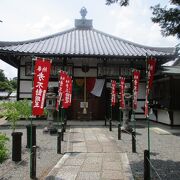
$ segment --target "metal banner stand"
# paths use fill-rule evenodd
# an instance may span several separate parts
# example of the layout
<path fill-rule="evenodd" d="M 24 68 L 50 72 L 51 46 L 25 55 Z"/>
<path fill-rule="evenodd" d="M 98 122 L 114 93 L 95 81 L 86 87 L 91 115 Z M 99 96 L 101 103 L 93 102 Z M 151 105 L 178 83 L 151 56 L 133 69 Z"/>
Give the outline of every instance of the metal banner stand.
<path fill-rule="evenodd" d="M 148 115 L 146 116 L 146 120 L 148 123 L 148 150 L 145 150 L 144 153 L 144 180 L 149 180 L 151 179 L 150 166 L 150 125 L 149 116 L 149 112 L 148 110 Z M 148 61 L 148 57 L 146 54 L 146 88 L 147 90 L 148 82 L 148 64 L 147 59 Z M 149 109 L 149 99 L 147 96 L 148 105 L 147 105 Z M 149 97 L 149 94 L 148 95 Z"/>
<path fill-rule="evenodd" d="M 121 98 L 120 89 L 120 78 L 119 81 L 119 117 L 118 130 L 118 140 L 121 140 L 121 123 L 122 125 L 121 118 L 121 108 L 120 103 L 121 99 L 120 96 Z"/>
<path fill-rule="evenodd" d="M 32 157 L 33 159 L 32 153 L 33 153 L 32 149 L 33 151 L 32 146 L 32 112 L 31 114 L 30 123 L 31 121 L 30 126 L 30 178 L 34 179 L 35 177 L 36 179 L 36 173 L 33 172 L 33 168 L 34 170 L 33 165 L 32 163 L 34 162 L 32 162 L 33 160 Z M 36 58 L 32 57 L 32 68 L 31 66 L 32 70 L 31 68 L 32 74 L 31 72 L 32 76 L 32 91 L 31 106 L 31 113 L 33 109 L 32 103 L 33 93 L 34 78 L 34 63 L 35 59 Z"/>

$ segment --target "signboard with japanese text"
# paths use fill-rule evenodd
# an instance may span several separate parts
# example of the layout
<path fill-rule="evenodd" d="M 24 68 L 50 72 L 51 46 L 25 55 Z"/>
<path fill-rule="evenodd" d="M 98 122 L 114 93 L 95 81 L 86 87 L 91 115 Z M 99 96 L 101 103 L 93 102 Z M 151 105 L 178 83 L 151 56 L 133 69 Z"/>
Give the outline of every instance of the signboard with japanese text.
<path fill-rule="evenodd" d="M 140 71 L 136 70 L 134 70 L 133 73 L 133 109 L 136 110 L 137 108 L 137 101 L 138 95 L 139 85 L 140 75 Z"/>
<path fill-rule="evenodd" d="M 80 102 L 80 108 L 88 108 L 88 102 Z"/>
<path fill-rule="evenodd" d="M 116 100 L 116 82 L 117 81 L 113 80 L 111 82 L 111 105 L 114 106 L 115 106 Z"/>
<path fill-rule="evenodd" d="M 131 69 L 128 67 L 124 65 L 112 64 L 105 65 L 103 64 L 98 64 L 98 68 L 97 75 L 98 77 L 107 76 L 111 77 L 124 76 L 131 76 Z"/>
<path fill-rule="evenodd" d="M 125 78 L 124 77 L 120 77 L 120 108 L 123 109 L 125 108 L 125 98 L 124 100 L 125 92 Z"/>
<path fill-rule="evenodd" d="M 63 95 L 62 108 L 66 109 L 67 108 L 71 105 L 72 91 L 72 81 L 71 77 L 67 75 L 65 81 L 65 90 Z"/>
<path fill-rule="evenodd" d="M 148 59 L 147 62 L 147 79 L 146 92 L 145 107 L 145 117 L 147 117 L 149 113 L 148 110 L 148 101 L 149 91 L 151 90 L 154 77 L 156 63 L 156 59 L 152 57 Z"/>
<path fill-rule="evenodd" d="M 34 72 L 34 83 L 33 88 L 32 101 L 33 99 L 32 106 L 32 115 L 41 115 L 43 114 L 45 98 L 48 85 L 49 78 L 51 65 L 51 60 L 49 59 L 36 58 Z"/>
<path fill-rule="evenodd" d="M 58 96 L 56 105 L 56 109 L 58 112 L 60 103 L 62 100 L 63 94 L 65 91 L 65 84 L 67 75 L 65 71 L 60 70 L 59 75 L 59 81 Z"/>

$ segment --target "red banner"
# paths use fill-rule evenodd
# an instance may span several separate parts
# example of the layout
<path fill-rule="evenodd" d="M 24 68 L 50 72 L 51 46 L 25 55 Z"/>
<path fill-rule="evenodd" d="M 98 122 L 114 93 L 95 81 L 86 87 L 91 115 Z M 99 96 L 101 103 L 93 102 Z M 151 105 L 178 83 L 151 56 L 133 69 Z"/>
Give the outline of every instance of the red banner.
<path fill-rule="evenodd" d="M 111 82 L 111 105 L 114 106 L 115 106 L 116 100 L 116 82 L 117 81 L 113 80 Z"/>
<path fill-rule="evenodd" d="M 147 68 L 148 76 L 148 89 L 150 90 L 152 88 L 152 84 L 153 82 L 155 69 L 156 63 L 156 59 L 154 58 L 149 58 L 147 62 L 148 64 L 148 70 Z"/>
<path fill-rule="evenodd" d="M 137 109 L 137 100 L 139 87 L 140 73 L 140 71 L 136 70 L 134 70 L 133 73 L 133 108 L 134 110 Z"/>
<path fill-rule="evenodd" d="M 59 111 L 59 107 L 60 103 L 62 100 L 63 95 L 65 91 L 65 83 L 67 75 L 65 71 L 60 70 L 59 75 L 59 82 L 58 95 L 56 105 L 56 110 Z"/>
<path fill-rule="evenodd" d="M 125 107 L 125 98 L 124 100 L 125 92 L 125 78 L 124 77 L 120 77 L 120 108 L 124 109 Z"/>
<path fill-rule="evenodd" d="M 48 85 L 49 77 L 50 73 L 51 63 L 50 59 L 47 59 L 37 58 L 35 64 L 34 72 L 35 72 L 34 78 L 34 82 L 32 98 L 33 102 L 32 103 L 32 115 L 41 115 L 43 114 L 45 98 Z"/>
<path fill-rule="evenodd" d="M 63 96 L 62 108 L 68 108 L 71 104 L 72 90 L 72 80 L 70 76 L 69 78 L 68 74 L 65 81 L 65 90 Z"/>
<path fill-rule="evenodd" d="M 148 101 L 149 91 L 151 90 L 154 77 L 156 63 L 156 59 L 151 57 L 151 59 L 150 57 L 147 61 L 147 69 L 148 67 L 147 72 L 147 80 L 146 93 L 145 108 L 145 117 L 147 117 L 149 112 L 148 111 Z"/>

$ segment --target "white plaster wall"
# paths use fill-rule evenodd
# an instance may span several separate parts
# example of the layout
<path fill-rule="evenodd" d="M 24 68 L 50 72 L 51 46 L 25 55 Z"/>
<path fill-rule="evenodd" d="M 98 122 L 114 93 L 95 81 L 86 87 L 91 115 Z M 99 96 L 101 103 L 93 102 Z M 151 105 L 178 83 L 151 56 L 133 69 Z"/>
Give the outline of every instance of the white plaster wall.
<path fill-rule="evenodd" d="M 32 92 L 32 81 L 20 81 L 20 92 Z M 51 87 L 58 87 L 58 82 L 54 82 L 50 81 L 49 82 L 48 86 Z"/>
<path fill-rule="evenodd" d="M 180 111 L 174 111 L 174 115 L 173 113 L 174 119 L 174 125 L 180 125 Z"/>
<path fill-rule="evenodd" d="M 144 114 L 135 114 L 135 119 L 145 119 L 145 118 Z"/>
<path fill-rule="evenodd" d="M 166 110 L 162 110 L 158 109 L 158 122 L 161 122 L 166 124 L 170 124 L 170 119 L 169 114 Z"/>
<path fill-rule="evenodd" d="M 32 79 L 32 77 L 30 76 L 26 76 L 25 73 L 25 67 L 21 67 L 20 72 L 20 79 Z"/>
<path fill-rule="evenodd" d="M 21 59 L 21 65 L 25 65 L 26 62 L 31 62 L 33 60 L 29 57 L 25 57 Z"/>
<path fill-rule="evenodd" d="M 145 85 L 146 87 L 145 83 L 139 83 L 139 88 L 138 99 L 145 99 Z"/>
<path fill-rule="evenodd" d="M 32 92 L 32 81 L 25 81 L 21 80 L 20 83 L 20 92 Z"/>
<path fill-rule="evenodd" d="M 20 98 L 26 98 L 24 99 L 30 98 L 33 96 L 30 94 L 21 94 L 20 92 Z"/>
<path fill-rule="evenodd" d="M 157 119 L 154 113 L 153 113 L 149 115 L 149 119 L 155 121 L 157 121 Z"/>
<path fill-rule="evenodd" d="M 137 108 L 135 111 L 136 112 L 141 113 L 145 112 L 142 110 L 142 107 L 144 107 L 144 101 L 138 101 Z"/>

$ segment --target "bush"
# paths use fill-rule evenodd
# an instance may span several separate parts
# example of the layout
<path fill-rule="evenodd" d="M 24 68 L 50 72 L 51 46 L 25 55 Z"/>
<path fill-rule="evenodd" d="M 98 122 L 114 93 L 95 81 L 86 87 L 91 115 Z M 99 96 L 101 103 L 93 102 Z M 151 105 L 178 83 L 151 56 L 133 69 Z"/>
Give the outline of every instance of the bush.
<path fill-rule="evenodd" d="M 17 120 L 19 120 L 21 116 L 20 112 L 18 111 L 19 107 L 18 109 L 19 105 L 17 100 L 16 102 L 5 102 L 0 105 L 4 108 L 3 110 L 3 114 L 11 124 L 11 126 L 13 130 L 14 132 L 16 128 L 16 124 Z"/>
<path fill-rule="evenodd" d="M 0 107 L 2 110 L 3 117 L 4 115 L 11 124 L 11 128 L 12 126 L 13 132 L 14 132 L 16 128 L 16 124 L 19 119 L 22 118 L 28 119 L 31 114 L 31 107 L 28 100 L 20 100 L 22 101 L 9 102 L 5 102 L 1 104 L 0 103 Z"/>
<path fill-rule="evenodd" d="M 26 99 L 22 100 L 16 102 L 18 102 L 17 107 L 17 109 L 20 113 L 21 114 L 21 118 L 25 118 L 27 121 L 28 119 L 31 115 L 31 110 L 32 112 L 31 107 L 31 101 L 30 101 Z"/>
<path fill-rule="evenodd" d="M 7 138 L 5 134 L 0 133 L 0 163 L 2 163 L 6 158 L 7 160 L 8 154 L 8 149 L 6 147 L 7 140 L 8 142 L 9 140 L 8 136 Z"/>

